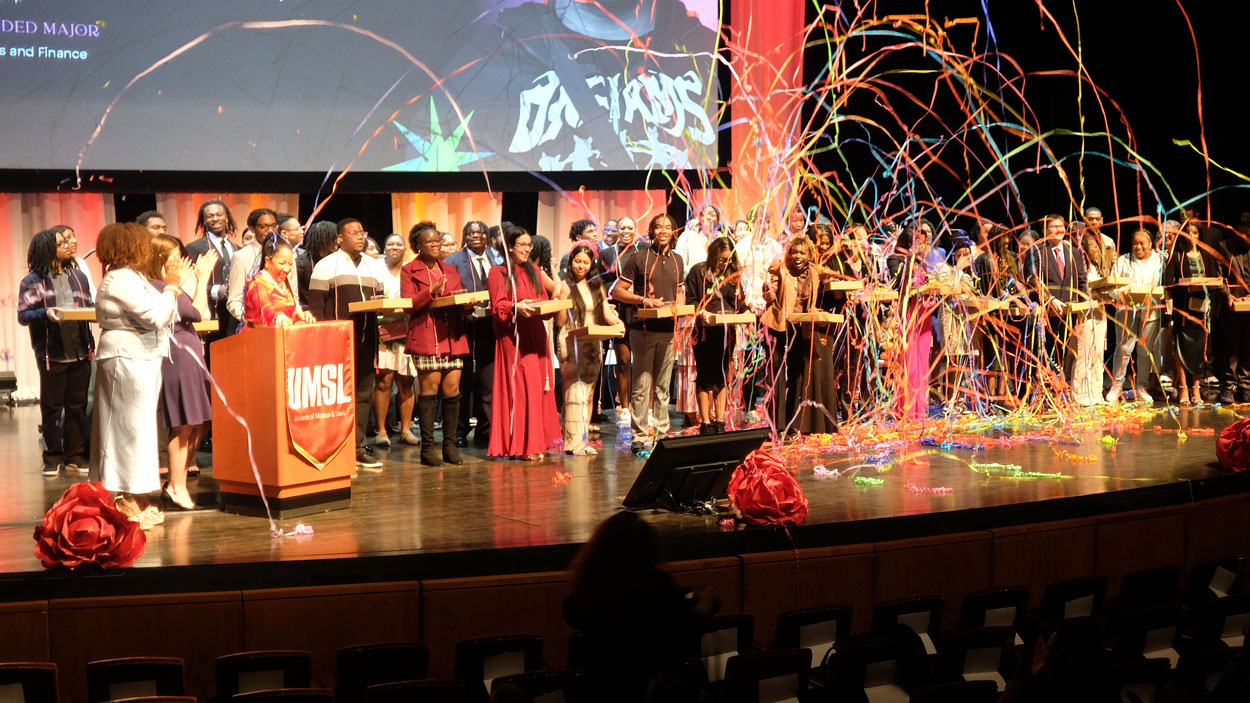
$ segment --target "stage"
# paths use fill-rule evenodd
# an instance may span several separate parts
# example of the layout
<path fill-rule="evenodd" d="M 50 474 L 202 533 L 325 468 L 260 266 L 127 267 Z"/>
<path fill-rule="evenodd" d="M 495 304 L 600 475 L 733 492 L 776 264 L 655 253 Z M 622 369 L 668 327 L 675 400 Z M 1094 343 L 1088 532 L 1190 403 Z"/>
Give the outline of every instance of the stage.
<path fill-rule="evenodd" d="M 34 557 L 32 532 L 44 512 L 78 475 L 45 478 L 38 473 L 37 406 L 6 409 L 0 419 L 0 451 L 8 468 L 0 482 L 0 580 L 8 600 L 228 589 L 247 589 L 563 570 L 599 522 L 616 511 L 644 462 L 620 447 L 614 424 L 605 423 L 598 457 L 566 458 L 551 452 L 543 463 L 487 461 L 483 447 L 464 448 L 464 466 L 421 467 L 416 447 L 400 444 L 379 451 L 386 461 L 381 472 L 360 472 L 352 484 L 351 508 L 278 521 L 289 533 L 299 521 L 313 527 L 314 534 L 273 538 L 264 519 L 215 511 L 168 512 L 165 524 L 150 531 L 146 551 L 133 568 L 111 574 L 46 571 Z M 1012 430 L 990 431 L 985 449 L 912 445 L 896 450 L 892 463 L 865 463 L 866 452 L 786 448 L 811 507 L 805 524 L 791 529 L 724 527 L 716 516 L 643 511 L 662 534 L 668 559 L 687 560 L 781 550 L 883 542 L 1180 505 L 1250 491 L 1250 476 L 1226 473 L 1215 464 L 1214 436 L 1203 431 L 1220 429 L 1237 418 L 1230 408 L 1183 410 L 1173 418 L 1160 406 L 1137 433 L 1123 433 L 1113 451 L 1101 431 L 1080 431 L 1062 442 L 994 442 Z M 211 468 L 190 484 L 203 502 L 214 500 Z M 1020 476 L 995 464 L 1058 477 Z M 883 451 L 873 449 L 867 460 L 881 462 Z M 1182 442 L 1176 429 L 1190 430 Z"/>

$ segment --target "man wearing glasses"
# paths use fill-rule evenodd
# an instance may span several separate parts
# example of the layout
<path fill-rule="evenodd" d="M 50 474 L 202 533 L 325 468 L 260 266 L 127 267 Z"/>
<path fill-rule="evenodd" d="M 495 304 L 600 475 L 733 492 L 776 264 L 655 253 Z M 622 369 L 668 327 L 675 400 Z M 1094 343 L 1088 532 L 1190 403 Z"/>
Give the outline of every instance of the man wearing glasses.
<path fill-rule="evenodd" d="M 244 295 L 247 282 L 260 255 L 265 238 L 270 234 L 278 232 L 277 217 L 273 210 L 266 208 L 259 208 L 250 212 L 247 219 L 248 229 L 255 235 L 249 242 L 233 254 L 229 268 L 227 309 L 238 322 L 233 329 L 229 330 L 229 334 L 234 334 L 244 329 Z M 292 291 L 298 300 L 298 273 L 293 266 L 287 278 Z"/>
<path fill-rule="evenodd" d="M 460 384 L 462 400 L 455 439 L 456 447 L 466 447 L 471 426 L 470 419 L 476 415 L 477 423 L 474 433 L 474 443 L 483 446 L 489 443 L 492 406 L 495 351 L 495 337 L 488 302 L 475 307 L 469 318 L 466 330 L 470 351 L 464 361 Z M 462 232 L 462 248 L 447 257 L 444 262 L 455 267 L 466 291 L 487 291 L 487 277 L 491 268 L 503 264 L 503 257 L 496 249 L 488 246 L 489 229 L 482 221 L 470 221 L 464 225 Z"/>
<path fill-rule="evenodd" d="M 321 259 L 314 266 L 309 286 L 309 309 L 318 321 L 345 320 L 353 322 L 353 354 L 355 364 L 357 467 L 370 470 L 380 470 L 382 463 L 367 444 L 366 428 L 376 381 L 376 357 L 379 341 L 379 330 L 376 312 L 352 313 L 350 303 L 372 299 L 384 292 L 375 272 L 376 260 L 363 255 L 367 238 L 364 226 L 358 219 L 348 218 L 338 222 L 338 250 Z"/>

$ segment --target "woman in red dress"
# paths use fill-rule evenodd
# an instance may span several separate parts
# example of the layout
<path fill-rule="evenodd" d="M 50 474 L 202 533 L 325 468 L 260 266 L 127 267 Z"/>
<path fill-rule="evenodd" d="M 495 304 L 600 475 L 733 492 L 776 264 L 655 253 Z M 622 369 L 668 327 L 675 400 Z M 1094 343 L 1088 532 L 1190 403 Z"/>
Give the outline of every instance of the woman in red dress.
<path fill-rule="evenodd" d="M 551 347 L 537 304 L 548 299 L 568 297 L 567 287 L 554 282 L 529 260 L 532 247 L 530 234 L 522 228 L 513 226 L 502 231 L 505 265 L 490 268 L 488 281 L 496 338 L 496 360 L 494 374 L 494 392 L 496 401 L 493 405 L 489 455 L 496 457 L 519 457 L 527 461 L 540 459 L 563 435 L 557 415 Z"/>
<path fill-rule="evenodd" d="M 300 310 L 295 294 L 290 288 L 287 279 L 294 264 L 293 250 L 288 241 L 276 234 L 270 234 L 263 244 L 257 272 L 248 282 L 245 289 L 245 323 L 250 327 L 286 327 L 297 322 L 314 322 L 315 318 L 307 311 Z"/>

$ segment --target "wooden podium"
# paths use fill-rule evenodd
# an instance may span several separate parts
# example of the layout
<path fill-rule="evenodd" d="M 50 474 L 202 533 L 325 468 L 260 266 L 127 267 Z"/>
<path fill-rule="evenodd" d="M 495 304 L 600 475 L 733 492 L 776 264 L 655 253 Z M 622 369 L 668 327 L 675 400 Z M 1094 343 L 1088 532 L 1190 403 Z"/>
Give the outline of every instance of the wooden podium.
<path fill-rule="evenodd" d="M 354 418 L 339 450 L 319 469 L 295 449 L 287 419 L 287 341 L 284 329 L 257 327 L 212 343 L 212 359 L 219 365 L 214 376 L 232 410 L 246 421 L 250 430 L 252 453 L 273 517 L 287 518 L 349 507 L 355 466 Z M 220 482 L 221 510 L 231 513 L 261 516 L 266 515 L 248 453 L 248 432 L 213 393 L 213 477 Z M 351 322 L 340 321 L 299 325 L 303 328 L 314 328 L 317 335 L 339 335 L 345 338 L 349 355 L 342 369 L 351 369 Z M 344 372 L 342 394 L 354 401 L 354 373 Z M 307 353 L 298 345 L 292 344 L 292 352 Z"/>

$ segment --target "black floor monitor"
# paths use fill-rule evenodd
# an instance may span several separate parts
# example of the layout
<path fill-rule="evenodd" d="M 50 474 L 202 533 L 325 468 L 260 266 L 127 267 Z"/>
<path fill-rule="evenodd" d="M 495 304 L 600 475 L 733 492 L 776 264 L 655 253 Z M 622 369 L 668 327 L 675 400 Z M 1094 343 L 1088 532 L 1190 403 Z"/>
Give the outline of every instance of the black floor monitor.
<path fill-rule="evenodd" d="M 769 438 L 769 429 L 756 429 L 705 435 L 666 438 L 660 441 L 648 459 L 624 500 L 624 507 L 632 509 L 661 508 L 673 510 L 682 510 L 727 497 L 727 487 L 733 471 L 750 452 L 760 447 Z"/>

